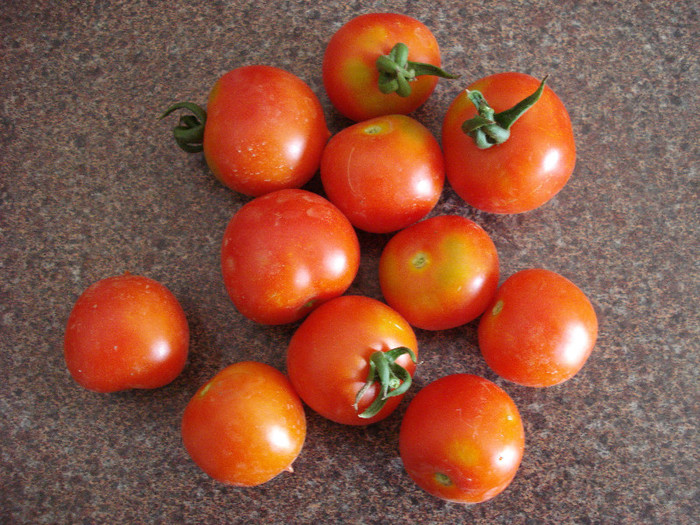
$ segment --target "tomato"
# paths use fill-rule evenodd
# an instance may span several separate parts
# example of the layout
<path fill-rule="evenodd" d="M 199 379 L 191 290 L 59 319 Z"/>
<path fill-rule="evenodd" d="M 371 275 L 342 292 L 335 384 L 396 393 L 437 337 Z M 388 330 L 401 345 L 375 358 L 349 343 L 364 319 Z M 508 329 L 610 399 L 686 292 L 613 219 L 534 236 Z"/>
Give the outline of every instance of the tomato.
<path fill-rule="evenodd" d="M 287 372 L 296 391 L 308 406 L 321 415 L 335 422 L 350 425 L 367 425 L 384 419 L 396 409 L 411 382 L 418 350 L 416 337 L 410 325 L 395 311 L 380 301 L 368 297 L 348 295 L 336 298 L 318 307 L 301 324 L 292 337 L 287 352 Z"/>
<path fill-rule="evenodd" d="M 594 308 L 584 293 L 568 279 L 552 271 L 541 269 L 526 269 L 513 274 L 501 285 L 478 326 L 478 341 L 483 357 L 494 372 L 505 379 L 525 386 L 542 387 L 554 385 L 570 379 L 582 368 L 592 352 L 597 338 L 598 324 Z"/>
<path fill-rule="evenodd" d="M 64 341 L 64 357 L 68 370 L 77 383 L 89 390 L 105 393 L 133 389 L 154 389 L 172 382 L 185 367 L 189 345 L 189 327 L 184 311 L 176 298 L 165 286 L 150 278 L 127 273 L 123 275 L 106 278 L 91 285 L 78 298 L 68 318 Z"/>
<path fill-rule="evenodd" d="M 444 160 L 439 144 L 427 128 L 415 120 L 405 115 L 388 115 L 374 118 L 348 127 L 331 138 L 324 151 L 321 163 L 321 179 L 326 195 L 348 218 L 355 227 L 373 233 L 385 233 L 401 229 L 421 219 L 431 211 L 439 199 L 444 183 Z"/>
<path fill-rule="evenodd" d="M 511 483 L 520 465 L 524 450 L 524 430 L 517 406 L 506 392 L 494 383 L 478 376 L 458 373 L 439 378 L 420 390 L 411 401 L 402 420 L 399 436 L 399 451 L 406 471 L 417 485 L 432 495 L 448 501 L 463 503 L 477 503 L 485 501 L 499 494 Z"/>
<path fill-rule="evenodd" d="M 497 288 L 499 276 L 499 263 L 496 247 L 488 234 L 475 222 L 457 215 L 442 215 L 423 220 L 399 232 L 390 239 L 382 252 L 379 263 L 379 282 L 386 302 L 400 313 L 415 327 L 430 330 L 441 330 L 460 326 L 478 317 L 487 307 Z"/>
<path fill-rule="evenodd" d="M 195 463 L 212 478 L 227 484 L 239 486 L 255 486 L 267 482 L 284 471 L 292 472 L 292 463 L 298 456 L 304 444 L 306 433 L 306 421 L 303 405 L 286 376 L 271 366 L 259 362 L 243 361 L 229 366 L 218 373 L 195 393 L 185 408 L 182 420 L 181 430 L 184 446 Z"/>
<path fill-rule="evenodd" d="M 433 91 L 439 78 L 457 78 L 439 68 L 441 61 L 438 43 L 431 31 L 422 23 L 408 16 L 394 13 L 369 13 L 354 18 L 341 27 L 331 38 L 324 53 L 322 68 L 324 86 L 332 103 L 341 114 L 355 121 L 360 121 L 382 115 L 411 113 L 425 102 Z"/>
<path fill-rule="evenodd" d="M 573 172 L 576 153 L 571 121 L 564 105 L 551 88 L 544 85 L 540 98 L 505 131 L 499 125 L 496 129 L 506 141 L 496 144 L 483 133 L 483 129 L 474 131 L 475 136 L 479 134 L 485 149 L 481 149 L 474 138 L 463 131 L 463 124 L 477 115 L 477 109 L 466 91 L 457 96 L 448 109 L 442 125 L 442 142 L 446 164 L 446 175 L 450 184 L 460 197 L 473 207 L 492 213 L 520 213 L 539 207 L 548 201 L 564 187 Z M 539 81 L 528 75 L 511 72 L 484 77 L 467 88 L 473 98 L 481 95 L 496 114 L 489 117 L 487 109 L 482 107 L 486 120 L 498 120 L 498 115 L 538 92 Z M 514 116 L 507 112 L 506 116 Z"/>
<path fill-rule="evenodd" d="M 222 242 L 221 259 L 224 282 L 232 301 L 241 314 L 261 324 L 284 324 L 299 320 L 321 303 L 344 293 L 354 279 L 359 267 L 360 254 L 357 234 L 348 219 L 328 200 L 316 194 L 300 189 L 285 189 L 256 198 L 241 207 L 228 224 Z"/>
<path fill-rule="evenodd" d="M 191 103 L 181 103 L 171 106 L 163 116 L 177 109 L 188 109 L 196 113 L 182 118 L 174 131 L 177 142 L 187 151 L 203 151 L 208 165 L 214 174 L 223 184 L 240 193 L 255 196 L 286 188 L 302 187 L 318 170 L 322 150 L 330 135 L 321 104 L 313 91 L 300 78 L 282 69 L 261 65 L 251 65 L 235 69 L 222 76 L 211 89 L 206 111 Z"/>

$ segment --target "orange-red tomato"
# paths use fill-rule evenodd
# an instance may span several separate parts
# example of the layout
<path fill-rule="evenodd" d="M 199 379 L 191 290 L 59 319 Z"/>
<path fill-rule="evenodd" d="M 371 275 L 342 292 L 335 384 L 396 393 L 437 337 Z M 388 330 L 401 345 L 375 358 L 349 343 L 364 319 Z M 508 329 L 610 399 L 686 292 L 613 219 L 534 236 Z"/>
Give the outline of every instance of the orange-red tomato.
<path fill-rule="evenodd" d="M 584 293 L 572 282 L 557 273 L 542 269 L 526 269 L 511 275 L 500 287 L 479 323 L 478 332 L 479 347 L 485 360 L 492 370 L 505 379 L 525 386 L 542 387 L 554 385 L 570 379 L 582 368 L 592 352 L 597 338 L 598 324 L 594 308 Z"/>
<path fill-rule="evenodd" d="M 68 318 L 64 341 L 64 356 L 68 370 L 77 383 L 90 390 L 103 393 L 132 389 L 151 389 L 163 386 L 174 380 L 185 367 L 189 345 L 189 329 L 185 313 L 174 295 L 162 284 L 150 278 L 127 273 L 123 275 L 103 279 L 89 286 L 77 300 Z"/>
<path fill-rule="evenodd" d="M 419 391 L 408 406 L 402 422 L 399 437 L 400 455 L 406 471 L 417 485 L 432 495 L 449 501 L 463 503 L 477 503 L 485 501 L 499 494 L 511 483 L 520 465 L 524 449 L 524 430 L 518 409 L 508 394 L 494 383 L 478 376 L 467 374 L 453 374 L 437 379 Z"/>
<path fill-rule="evenodd" d="M 401 229 L 423 218 L 433 209 L 441 194 L 444 182 L 444 160 L 439 144 L 427 128 L 412 118 L 404 115 L 389 115 L 374 118 L 348 127 L 331 138 L 324 151 L 321 163 L 321 179 L 326 195 L 348 218 L 355 227 L 373 233 L 386 233 Z"/>
<path fill-rule="evenodd" d="M 344 293 L 353 281 L 359 267 L 360 254 L 357 234 L 348 219 L 328 200 L 316 194 L 300 189 L 285 189 L 256 198 L 240 208 L 230 221 L 224 233 L 221 254 L 222 271 L 225 285 L 234 304 L 241 314 L 257 322 L 265 324 L 284 324 L 299 320 L 321 303 Z"/>
<path fill-rule="evenodd" d="M 287 372 L 296 391 L 308 406 L 321 415 L 335 422 L 350 425 L 367 425 L 384 419 L 396 409 L 404 395 L 387 396 L 386 402 L 376 415 L 369 417 L 361 416 L 375 401 L 380 391 L 380 385 L 375 383 L 365 390 L 356 406 L 356 398 L 367 381 L 370 370 L 370 361 L 375 352 L 387 352 L 401 347 L 409 348 L 417 357 L 418 349 L 416 337 L 410 325 L 397 313 L 387 305 L 369 297 L 349 295 L 336 298 L 320 306 L 305 319 L 292 337 L 287 352 Z M 400 366 L 412 377 L 415 371 L 415 363 L 407 353 L 395 358 L 395 363 Z"/>
<path fill-rule="evenodd" d="M 540 99 L 511 126 L 509 138 L 504 142 L 485 149 L 480 149 L 473 138 L 462 130 L 463 123 L 477 114 L 477 110 L 464 91 L 458 95 L 448 109 L 442 126 L 442 143 L 446 164 L 446 176 L 453 189 L 469 204 L 481 210 L 494 213 L 519 213 L 534 209 L 544 204 L 563 188 L 571 176 L 575 164 L 576 150 L 570 118 L 563 103 L 549 86 L 545 87 Z M 508 72 L 485 77 L 469 86 L 468 90 L 481 92 L 487 102 L 497 113 L 511 108 L 537 90 L 540 81 L 528 75 L 512 72 Z"/>
<path fill-rule="evenodd" d="M 291 73 L 271 66 L 254 65 L 237 68 L 223 75 L 213 87 L 209 96 L 203 142 L 204 154 L 210 169 L 221 182 L 234 190 L 247 195 L 256 196 L 285 188 L 298 188 L 308 182 L 318 169 L 323 148 L 330 135 L 320 102 L 308 85 Z"/>
<path fill-rule="evenodd" d="M 292 463 L 298 456 L 304 444 L 306 433 L 306 421 L 302 403 L 285 375 L 271 366 L 259 362 L 245 361 L 228 366 L 217 374 L 197 391 L 187 405 L 183 415 L 181 429 L 184 446 L 195 463 L 206 473 L 213 478 L 224 483 L 239 486 L 255 486 L 267 482 L 284 471 L 292 472 Z"/>
<path fill-rule="evenodd" d="M 359 121 L 382 115 L 411 113 L 425 102 L 434 90 L 438 80 L 437 76 L 419 76 L 410 83 L 411 94 L 404 97 L 395 92 L 386 94 L 378 89 L 379 73 L 376 63 L 378 56 L 389 54 L 395 44 L 402 43 L 408 47 L 410 61 L 440 66 L 441 62 L 438 43 L 431 31 L 422 23 L 408 16 L 394 13 L 369 13 L 354 18 L 341 27 L 331 38 L 324 53 L 322 68 L 324 86 L 331 101 L 339 112 L 352 120 Z"/>
<path fill-rule="evenodd" d="M 498 285 L 499 269 L 497 250 L 489 235 L 477 223 L 458 215 L 442 215 L 423 220 L 397 233 L 386 245 L 381 255 L 379 265 L 379 277 L 381 289 L 387 303 L 399 312 L 415 327 L 431 330 L 439 330 L 457 327 L 471 321 L 483 313 L 494 294 Z"/>

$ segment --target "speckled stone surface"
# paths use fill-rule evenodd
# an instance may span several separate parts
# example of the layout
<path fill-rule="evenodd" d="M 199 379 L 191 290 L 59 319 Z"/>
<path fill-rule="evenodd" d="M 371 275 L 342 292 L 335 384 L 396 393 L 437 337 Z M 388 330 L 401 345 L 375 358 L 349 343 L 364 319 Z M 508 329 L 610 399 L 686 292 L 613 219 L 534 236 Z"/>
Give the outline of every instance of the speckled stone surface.
<path fill-rule="evenodd" d="M 592 1 L 389 2 L 73 0 L 3 0 L 0 4 L 0 428 L 0 523 L 267 523 L 324 523 L 631 524 L 693 524 L 699 521 L 698 359 L 700 286 L 698 220 L 698 4 L 690 0 Z M 550 76 L 550 83 L 570 111 L 578 146 L 577 166 L 570 183 L 541 209 L 514 216 L 489 215 L 469 208 L 447 187 L 433 214 L 457 213 L 477 221 L 490 233 L 499 251 L 502 278 L 526 267 L 545 267 L 567 276 L 588 294 L 601 320 L 598 344 L 585 368 L 572 381 L 546 389 L 522 388 L 498 379 L 485 365 L 476 345 L 475 324 L 443 332 L 417 331 L 423 360 L 412 392 L 390 419 L 366 429 L 332 424 L 308 410 L 308 438 L 291 474 L 285 473 L 257 489 L 230 488 L 211 480 L 192 463 L 180 442 L 179 425 L 183 408 L 194 391 L 224 365 L 244 359 L 257 359 L 283 370 L 286 344 L 297 325 L 264 328 L 242 318 L 228 299 L 220 275 L 218 251 L 225 224 L 246 200 L 216 182 L 200 155 L 187 156 L 176 147 L 158 113 L 174 101 L 189 99 L 203 103 L 217 76 L 239 65 L 261 63 L 282 67 L 302 77 L 320 97 L 333 133 L 349 124 L 333 110 L 322 87 L 320 65 L 325 43 L 344 22 L 368 10 L 400 11 L 426 22 L 440 42 L 444 64 L 464 75 L 460 82 L 441 81 L 431 100 L 413 115 L 438 135 L 445 109 L 467 81 L 506 69 Z M 408 400 L 426 383 L 452 372 L 471 372 L 494 380 L 512 395 L 524 419 L 527 452 L 512 486 L 490 502 L 470 507 L 443 502 L 420 491 L 404 473 L 397 449 L 399 425 Z M 127 270 L 157 279 L 171 289 L 184 306 L 191 328 L 191 353 L 184 373 L 170 385 L 155 391 L 98 395 L 79 388 L 68 374 L 61 355 L 64 326 L 75 298 L 92 282 Z M 378 257 L 389 236 L 361 234 L 362 265 L 350 292 L 381 298 L 376 276 Z M 318 177 L 308 187 L 319 190 Z"/>

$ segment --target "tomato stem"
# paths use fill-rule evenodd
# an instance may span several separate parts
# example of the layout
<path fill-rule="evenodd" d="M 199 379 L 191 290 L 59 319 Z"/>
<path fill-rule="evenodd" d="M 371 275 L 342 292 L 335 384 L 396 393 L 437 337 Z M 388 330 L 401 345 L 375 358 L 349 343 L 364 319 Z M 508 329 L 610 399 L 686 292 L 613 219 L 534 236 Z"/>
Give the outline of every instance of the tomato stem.
<path fill-rule="evenodd" d="M 379 56 L 376 61 L 376 66 L 379 72 L 378 87 L 383 94 L 397 93 L 400 97 L 408 97 L 411 93 L 410 82 L 416 80 L 417 76 L 429 75 L 449 79 L 454 79 L 460 77 L 444 70 L 432 64 L 409 61 L 408 57 L 409 49 L 404 43 L 397 43 L 391 50 L 389 54 Z"/>
<path fill-rule="evenodd" d="M 376 350 L 369 358 L 369 371 L 366 382 L 356 395 L 354 406 L 355 410 L 359 410 L 359 402 L 365 393 L 374 383 L 378 382 L 380 386 L 380 392 L 370 406 L 363 412 L 358 415 L 362 418 L 370 418 L 376 415 L 384 406 L 388 398 L 403 394 L 410 388 L 412 381 L 411 374 L 403 367 L 395 362 L 401 355 L 408 354 L 413 362 L 416 363 L 416 355 L 409 347 L 398 347 L 386 352 Z"/>
<path fill-rule="evenodd" d="M 204 131 L 207 115 L 205 110 L 196 104 L 189 102 L 180 102 L 169 107 L 160 117 L 162 119 L 179 109 L 186 109 L 192 112 L 193 114 L 182 115 L 179 120 L 178 125 L 173 128 L 173 134 L 176 142 L 180 148 L 187 152 L 192 153 L 201 152 L 203 149 L 203 143 Z"/>
<path fill-rule="evenodd" d="M 496 113 L 488 104 L 480 91 L 466 89 L 467 96 L 477 109 L 478 115 L 462 123 L 462 130 L 475 140 L 477 147 L 485 149 L 504 142 L 510 137 L 510 127 L 539 100 L 544 90 L 547 77 L 545 75 L 536 91 L 509 109 Z"/>

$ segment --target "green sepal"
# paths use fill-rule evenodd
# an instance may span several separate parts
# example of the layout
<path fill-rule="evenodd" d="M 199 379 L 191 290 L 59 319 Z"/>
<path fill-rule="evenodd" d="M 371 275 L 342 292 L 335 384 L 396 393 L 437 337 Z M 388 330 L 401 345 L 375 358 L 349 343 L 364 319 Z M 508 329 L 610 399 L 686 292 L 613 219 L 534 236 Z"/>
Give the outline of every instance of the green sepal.
<path fill-rule="evenodd" d="M 513 124 L 539 100 L 544 90 L 547 76 L 545 76 L 536 91 L 511 108 L 498 113 L 493 110 L 479 91 L 475 90 L 466 90 L 467 96 L 477 109 L 478 114 L 474 117 L 465 121 L 462 125 L 462 130 L 474 139 L 478 148 L 485 149 L 504 142 L 510 137 L 510 129 Z"/>
<path fill-rule="evenodd" d="M 207 117 L 206 111 L 201 107 L 196 104 L 189 102 L 180 102 L 169 107 L 159 118 L 162 119 L 179 109 L 185 109 L 191 111 L 191 115 L 187 114 L 180 117 L 178 125 L 173 128 L 173 135 L 178 146 L 185 151 L 191 153 L 201 152 L 203 149 L 204 130 Z"/>
<path fill-rule="evenodd" d="M 364 412 L 360 413 L 359 417 L 367 419 L 375 416 L 385 405 L 388 398 L 403 394 L 410 388 L 412 381 L 411 374 L 395 360 L 407 353 L 415 364 L 417 360 L 415 353 L 409 347 L 398 347 L 386 352 L 376 351 L 369 358 L 369 370 L 366 382 L 357 394 L 354 405 L 355 409 L 359 410 L 358 404 L 365 393 L 374 383 L 379 383 L 380 391 L 374 401 Z"/>
<path fill-rule="evenodd" d="M 376 65 L 379 72 L 378 87 L 383 94 L 397 93 L 399 96 L 406 97 L 411 94 L 410 82 L 415 81 L 418 76 L 429 75 L 449 79 L 459 78 L 459 75 L 452 74 L 433 64 L 408 61 L 409 48 L 404 44 L 400 42 L 393 46 L 388 55 L 382 55 L 377 58 Z"/>

